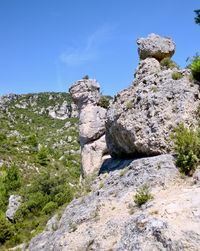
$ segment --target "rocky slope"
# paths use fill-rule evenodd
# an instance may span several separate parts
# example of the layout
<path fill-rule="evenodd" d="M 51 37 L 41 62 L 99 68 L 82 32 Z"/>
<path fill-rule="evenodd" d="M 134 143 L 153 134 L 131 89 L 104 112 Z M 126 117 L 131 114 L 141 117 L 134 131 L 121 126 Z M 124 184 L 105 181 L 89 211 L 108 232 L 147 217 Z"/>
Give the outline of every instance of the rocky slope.
<path fill-rule="evenodd" d="M 18 95 L 12 94 L 0 97 L 0 223 L 0 246 L 1 251 L 5 247 L 13 246 L 29 239 L 44 227 L 47 221 L 53 212 L 60 209 L 63 204 L 69 203 L 79 188 L 80 166 L 80 148 L 78 130 L 78 123 L 77 112 L 69 94 L 65 93 L 39 93 L 35 94 Z"/>
<path fill-rule="evenodd" d="M 193 177 L 182 176 L 176 166 L 176 155 L 174 155 L 174 146 L 170 136 L 179 123 L 184 123 L 186 127 L 196 127 L 198 122 L 199 102 L 199 85 L 190 79 L 190 70 L 181 70 L 169 59 L 175 51 L 175 43 L 169 38 L 165 38 L 152 34 L 145 38 L 137 40 L 139 56 L 141 60 L 135 74 L 135 79 L 130 87 L 116 95 L 106 114 L 105 127 L 99 126 L 106 134 L 106 140 L 109 153 L 112 157 L 105 160 L 99 170 L 99 175 L 92 183 L 91 190 L 88 194 L 73 200 L 66 208 L 60 220 L 55 220 L 55 215 L 49 222 L 45 231 L 33 238 L 26 249 L 32 251 L 62 250 L 71 251 L 112 251 L 158 251 L 162 250 L 169 251 L 185 250 L 190 251 L 198 251 L 200 243 L 200 186 L 200 172 L 198 168 Z M 81 101 L 81 108 L 90 107 L 89 111 L 95 110 L 96 104 L 93 99 L 96 95 L 90 95 L 92 91 L 96 92 L 99 87 L 95 85 L 95 88 L 89 80 L 82 83 L 76 83 L 72 88 L 72 97 L 74 93 L 73 88 L 77 88 L 84 92 L 74 92 L 79 94 L 77 103 Z M 85 125 L 97 125 L 93 118 L 88 120 L 84 117 L 78 128 L 82 126 L 85 131 L 80 130 L 80 136 L 84 141 L 91 132 Z M 96 149 L 90 148 L 90 154 L 95 153 Z M 145 198 L 145 203 L 139 203 Z M 84 113 L 84 116 L 92 117 Z"/>
<path fill-rule="evenodd" d="M 200 199 L 199 195 L 200 189 L 192 178 L 188 178 L 182 179 L 177 169 L 174 164 L 174 158 L 169 155 L 159 155 L 161 156 L 134 160 L 130 161 L 126 167 L 120 170 L 116 170 L 110 173 L 101 174 L 95 181 L 92 187 L 92 191 L 87 196 L 75 200 L 67 207 L 60 220 L 56 224 L 56 228 L 51 228 L 34 238 L 30 243 L 29 250 L 37 251 L 40 250 L 64 250 L 68 251 L 91 250 L 124 250 L 131 251 L 136 250 L 140 251 L 163 250 L 199 250 L 200 238 L 200 212 L 199 207 Z M 138 207 L 134 201 L 134 196 L 139 188 L 145 184 L 150 188 L 153 199 L 141 207 Z M 116 164 L 117 160 L 112 160 L 112 165 Z"/>

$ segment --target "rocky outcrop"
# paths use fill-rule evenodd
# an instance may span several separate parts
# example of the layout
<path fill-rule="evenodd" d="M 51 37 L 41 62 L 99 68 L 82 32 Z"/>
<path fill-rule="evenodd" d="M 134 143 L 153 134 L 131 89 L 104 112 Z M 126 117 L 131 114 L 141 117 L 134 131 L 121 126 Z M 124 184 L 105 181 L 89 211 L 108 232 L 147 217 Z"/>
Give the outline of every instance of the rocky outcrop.
<path fill-rule="evenodd" d="M 56 104 L 53 108 L 49 108 L 49 116 L 50 116 L 55 119 L 59 119 L 64 120 L 70 117 L 71 113 L 71 106 L 66 102 L 68 101 L 64 101 L 62 105 L 61 106 L 57 105 Z"/>
<path fill-rule="evenodd" d="M 8 208 L 6 212 L 6 216 L 7 218 L 8 219 L 12 221 L 14 218 L 16 212 L 20 206 L 21 204 L 22 199 L 21 196 L 17 195 L 11 195 L 9 198 L 9 203 Z"/>
<path fill-rule="evenodd" d="M 140 57 L 141 60 L 151 57 L 155 58 L 160 61 L 161 60 L 164 58 L 168 57 L 172 57 L 175 51 L 175 44 L 170 38 L 164 37 L 160 37 L 160 36 L 153 33 L 152 33 L 146 38 L 141 38 L 137 40 L 139 57 Z"/>
<path fill-rule="evenodd" d="M 82 173 L 87 175 L 96 172 L 98 172 L 103 160 L 103 156 L 107 154 L 107 149 L 105 141 L 105 123 L 106 109 L 98 105 L 100 98 L 100 87 L 96 80 L 88 79 L 84 79 L 76 82 L 70 89 L 70 93 L 74 102 L 77 106 L 79 111 L 79 129 L 81 149 L 82 163 Z"/>
<path fill-rule="evenodd" d="M 190 82 L 189 77 L 191 71 L 187 70 L 178 71 L 182 74 L 182 78 L 178 80 L 173 80 L 173 73 L 176 69 L 161 70 L 159 62 L 154 58 L 147 58 L 141 61 L 135 74 L 135 80 L 131 86 L 118 94 L 116 96 L 113 103 L 108 110 L 106 124 L 106 137 L 109 153 L 114 157 L 122 157 L 120 158 L 143 156 L 152 156 L 164 153 L 168 153 L 173 151 L 173 145 L 171 141 L 170 136 L 174 128 L 181 122 L 189 126 L 195 126 L 197 123 L 197 110 L 199 103 L 199 86 Z M 153 49 L 161 48 L 155 41 Z M 154 40 L 152 40 L 152 47 Z"/>
<path fill-rule="evenodd" d="M 192 185 L 190 181 L 184 181 L 179 177 L 178 172 L 175 166 L 173 157 L 168 154 L 159 156 L 134 160 L 123 170 L 116 170 L 106 175 L 102 174 L 95 181 L 93 185 L 93 191 L 85 197 L 73 201 L 66 209 L 57 225 L 58 229 L 55 231 L 49 229 L 32 239 L 29 248 L 30 251 L 43 251 L 60 250 L 65 251 L 84 250 L 97 250 L 101 251 L 108 250 L 113 250 L 117 251 L 126 250 L 130 251 L 135 250 L 149 251 L 154 250 L 198 250 L 200 242 L 200 231 L 199 227 L 200 221 L 199 217 L 200 213 L 199 207 L 200 199 L 198 195 L 200 189 L 198 186 Z M 145 184 L 148 185 L 154 198 L 139 209 L 134 202 L 134 196 L 138 188 Z"/>
<path fill-rule="evenodd" d="M 12 106 L 15 109 L 19 109 L 28 110 L 40 115 L 48 115 L 52 118 L 55 119 L 64 120 L 73 117 L 78 117 L 78 113 L 76 105 L 72 102 L 69 94 L 67 93 L 57 92 L 47 92 L 46 93 L 42 93 L 20 94 L 10 94 L 2 96 L 0 96 L 0 107 L 1 109 L 6 111 L 7 108 Z"/>

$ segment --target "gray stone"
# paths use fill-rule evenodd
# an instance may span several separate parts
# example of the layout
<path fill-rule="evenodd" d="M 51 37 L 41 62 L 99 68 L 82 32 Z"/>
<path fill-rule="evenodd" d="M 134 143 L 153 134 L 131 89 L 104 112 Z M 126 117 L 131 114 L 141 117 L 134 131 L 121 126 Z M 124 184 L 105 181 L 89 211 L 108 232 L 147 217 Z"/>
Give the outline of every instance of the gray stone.
<path fill-rule="evenodd" d="M 100 98 L 100 87 L 99 83 L 95 80 L 91 79 L 81 79 L 83 80 L 79 80 L 72 85 L 69 90 L 70 93 L 74 102 L 78 107 L 79 110 L 83 108 L 84 105 L 87 105 L 91 103 L 95 105 L 97 104 Z"/>
<path fill-rule="evenodd" d="M 71 95 L 74 102 L 77 106 L 79 113 L 79 129 L 81 150 L 82 164 L 82 175 L 89 175 L 94 173 L 92 172 L 98 172 L 103 161 L 104 154 L 107 154 L 107 149 L 105 139 L 105 124 L 106 110 L 98 105 L 100 98 L 100 87 L 96 80 L 88 79 L 84 79 L 76 82 L 69 90 Z"/>
<path fill-rule="evenodd" d="M 176 46 L 172 39 L 166 37 L 162 37 L 158 35 L 151 33 L 153 34 L 149 34 L 147 38 L 141 38 L 137 40 L 138 47 L 138 51 L 140 59 L 145 59 L 149 57 L 151 57 L 155 58 L 160 61 L 161 60 L 164 58 L 169 57 L 170 57 L 174 54 Z"/>
<path fill-rule="evenodd" d="M 194 174 L 193 176 L 195 184 L 196 184 L 200 186 L 200 170 L 198 169 L 197 169 Z"/>
<path fill-rule="evenodd" d="M 136 81 L 140 81 L 145 77 L 148 75 L 154 74 L 158 73 L 161 69 L 160 64 L 155 58 L 146 58 L 145 60 L 141 60 L 136 70 L 136 72 L 134 76 L 135 76 L 136 80 Z"/>
<path fill-rule="evenodd" d="M 136 73 L 137 78 L 133 84 L 133 85 L 118 94 L 115 98 L 113 103 L 109 108 L 107 112 L 106 129 L 106 139 L 109 152 L 113 157 L 123 158 L 129 156 L 133 157 L 142 156 L 149 156 L 156 155 L 173 151 L 173 145 L 170 136 L 174 128 L 182 121 L 187 126 L 193 126 L 197 125 L 197 110 L 199 103 L 199 87 L 197 84 L 191 85 L 189 78 L 189 72 L 182 70 L 183 78 L 179 80 L 173 80 L 172 77 L 173 70 L 165 70 L 149 75 L 144 63 L 146 76 Z M 141 80 L 137 81 L 141 75 Z M 138 70 L 141 71 L 140 67 Z"/>
<path fill-rule="evenodd" d="M 21 200 L 22 200 L 21 196 L 17 195 L 11 195 L 9 198 L 9 203 L 8 208 L 6 212 L 6 215 L 7 219 L 11 220 L 11 221 L 13 220 L 16 213 L 21 204 Z"/>
<path fill-rule="evenodd" d="M 121 170 L 116 170 L 106 175 L 102 174 L 95 180 L 92 186 L 92 192 L 86 196 L 72 201 L 65 210 L 58 224 L 58 229 L 55 231 L 45 231 L 32 239 L 29 246 L 29 251 L 42 251 L 65 250 L 69 251 L 78 250 L 81 246 L 81 250 L 87 250 L 89 243 L 93 249 L 102 251 L 108 249 L 108 244 L 112 247 L 112 240 L 108 243 L 109 239 L 113 240 L 117 234 L 122 237 L 118 241 L 119 247 L 124 246 L 124 231 L 127 232 L 130 226 L 129 220 L 120 220 L 120 215 L 117 214 L 117 219 L 108 217 L 108 222 L 101 224 L 97 229 L 96 227 L 99 211 L 104 204 L 112 201 L 113 195 L 118 203 L 123 199 L 123 197 L 130 193 L 132 194 L 137 188 L 144 184 L 148 184 L 151 187 L 163 187 L 177 177 L 178 171 L 174 164 L 174 158 L 169 155 L 163 155 L 161 156 L 132 160 L 125 169 L 123 176 L 121 174 Z M 156 219 L 152 219 L 149 224 L 149 229 L 146 233 L 152 233 L 153 229 L 158 230 L 164 228 L 166 224 Z M 137 238 L 135 231 L 135 235 L 131 237 L 130 242 L 132 242 L 132 238 Z M 103 183 L 103 187 L 99 185 Z M 130 232 L 127 236 L 131 236 Z M 117 160 L 113 160 L 115 163 Z"/>

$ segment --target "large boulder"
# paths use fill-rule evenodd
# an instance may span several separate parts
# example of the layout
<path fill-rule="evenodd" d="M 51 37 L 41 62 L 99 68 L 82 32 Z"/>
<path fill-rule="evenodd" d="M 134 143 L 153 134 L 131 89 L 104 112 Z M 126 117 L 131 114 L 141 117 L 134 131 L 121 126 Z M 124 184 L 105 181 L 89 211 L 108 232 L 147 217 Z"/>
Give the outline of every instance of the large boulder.
<path fill-rule="evenodd" d="M 107 113 L 106 128 L 106 137 L 108 149 L 111 156 L 124 158 L 129 157 L 136 157 L 140 155 L 145 156 L 151 156 L 171 152 L 173 148 L 173 145 L 170 136 L 174 128 L 181 122 L 185 123 L 188 126 L 195 126 L 197 123 L 197 110 L 199 103 L 199 86 L 190 82 L 189 77 L 190 72 L 187 70 L 180 71 L 183 77 L 179 80 L 175 80 L 171 77 L 174 71 L 170 69 L 161 71 L 158 61 L 149 58 L 141 61 L 136 73 L 136 78 L 132 85 L 127 89 L 119 93 L 115 98 Z"/>
<path fill-rule="evenodd" d="M 106 109 L 100 106 L 99 107 L 100 96 L 100 86 L 96 80 L 88 79 L 82 79 L 73 84 L 69 90 L 73 100 L 76 105 L 77 105 L 79 113 L 79 129 L 81 149 L 82 165 L 82 171 L 83 175 L 89 175 L 94 173 L 94 172 L 98 173 L 99 170 L 104 158 L 103 158 L 107 153 L 107 148 L 105 140 L 105 127 Z"/>
<path fill-rule="evenodd" d="M 172 57 L 175 51 L 175 44 L 171 39 L 166 37 L 162 37 L 153 33 L 152 33 L 146 38 L 141 38 L 137 40 L 138 47 L 138 51 L 140 59 L 145 59 L 149 57 L 151 57 L 155 58 L 160 61 L 161 60 L 164 58 L 168 57 Z"/>
<path fill-rule="evenodd" d="M 9 203 L 8 208 L 6 212 L 6 215 L 7 219 L 11 220 L 11 221 L 13 220 L 16 213 L 21 204 L 21 200 L 22 200 L 21 196 L 17 195 L 11 195 L 9 198 Z"/>

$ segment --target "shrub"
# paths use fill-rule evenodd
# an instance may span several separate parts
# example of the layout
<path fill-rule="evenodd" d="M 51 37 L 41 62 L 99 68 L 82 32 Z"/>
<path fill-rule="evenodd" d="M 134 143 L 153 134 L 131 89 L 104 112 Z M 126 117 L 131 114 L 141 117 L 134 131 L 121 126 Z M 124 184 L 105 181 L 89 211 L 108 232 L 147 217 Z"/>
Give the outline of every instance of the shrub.
<path fill-rule="evenodd" d="M 182 78 L 183 76 L 181 72 L 173 72 L 172 75 L 172 79 L 174 80 L 178 80 Z"/>
<path fill-rule="evenodd" d="M 35 134 L 31 134 L 33 135 L 30 135 L 27 139 L 26 143 L 31 146 L 33 147 L 37 147 L 38 145 L 37 138 Z"/>
<path fill-rule="evenodd" d="M 42 146 L 37 155 L 37 161 L 40 165 L 44 166 L 48 165 L 49 160 L 48 157 L 48 152 L 47 148 L 43 147 Z"/>
<path fill-rule="evenodd" d="M 0 243 L 3 244 L 14 235 L 14 230 L 12 224 L 6 219 L 2 213 L 0 213 Z"/>
<path fill-rule="evenodd" d="M 177 154 L 177 158 L 176 163 L 182 173 L 189 175 L 193 173 L 196 168 L 198 162 L 199 148 L 199 138 L 197 132 L 184 126 L 183 122 L 175 128 L 173 135 L 172 133 L 172 138 L 174 142 L 175 148 L 175 150 Z"/>
<path fill-rule="evenodd" d="M 140 206 L 146 203 L 148 200 L 153 199 L 153 196 L 151 195 L 147 186 L 142 186 L 141 188 L 137 190 L 137 192 L 134 197 L 134 202 L 139 206 Z"/>
<path fill-rule="evenodd" d="M 89 79 L 89 75 L 85 75 L 82 79 L 84 80 L 88 80 Z"/>
<path fill-rule="evenodd" d="M 18 168 L 14 165 L 12 165 L 12 166 L 6 169 L 6 174 L 3 182 L 7 193 L 10 191 L 13 191 L 17 189 L 21 186 L 21 181 L 19 172 Z"/>
<path fill-rule="evenodd" d="M 161 68 L 164 69 L 170 69 L 177 68 L 178 69 L 179 68 L 177 64 L 168 57 L 163 59 L 160 61 Z"/>
<path fill-rule="evenodd" d="M 109 107 L 110 101 L 112 98 L 108 96 L 101 96 L 100 100 L 99 101 L 98 105 L 106 109 Z"/>
<path fill-rule="evenodd" d="M 192 75 L 195 80 L 200 81 L 200 56 L 197 56 L 192 62 L 190 67 L 192 72 Z"/>
<path fill-rule="evenodd" d="M 57 203 L 56 203 L 52 201 L 51 201 L 47 203 L 42 210 L 45 214 L 49 214 L 53 212 L 53 210 L 54 212 L 57 207 L 58 207 Z"/>
<path fill-rule="evenodd" d="M 133 102 L 131 101 L 127 101 L 126 105 L 126 109 L 132 109 L 133 107 Z"/>

